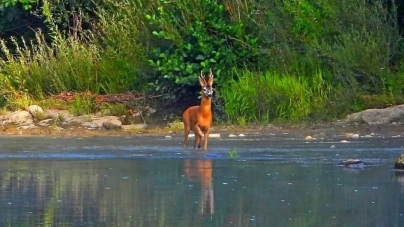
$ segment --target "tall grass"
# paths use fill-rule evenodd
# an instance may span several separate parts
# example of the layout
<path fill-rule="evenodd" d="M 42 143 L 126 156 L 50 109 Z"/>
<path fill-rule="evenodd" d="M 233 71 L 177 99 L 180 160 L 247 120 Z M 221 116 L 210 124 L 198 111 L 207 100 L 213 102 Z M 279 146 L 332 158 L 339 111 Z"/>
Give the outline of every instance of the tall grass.
<path fill-rule="evenodd" d="M 330 88 L 323 79 L 323 73 L 319 71 L 309 79 L 307 76 L 293 75 L 286 75 L 268 71 L 264 73 L 255 73 L 248 71 L 236 72 L 238 79 L 230 82 L 227 86 L 223 86 L 221 93 L 224 100 L 226 114 L 229 121 L 237 122 L 244 118 L 248 122 L 269 122 L 275 119 L 296 120 L 301 120 L 308 119 L 311 115 L 320 113 L 326 110 L 326 105 Z"/>
<path fill-rule="evenodd" d="M 59 30 L 52 16 L 52 8 L 49 2 L 44 1 L 42 11 L 50 30 L 50 34 L 44 34 L 39 30 L 35 32 L 35 39 L 26 41 L 24 37 L 14 37 L 9 40 L 0 40 L 0 85 L 1 94 L 11 97 L 17 97 L 24 93 L 30 94 L 34 99 L 41 99 L 50 94 L 54 94 L 64 91 L 90 91 L 94 93 L 118 93 L 143 87 L 139 82 L 139 69 L 146 63 L 144 49 L 137 40 L 139 35 L 137 27 L 129 23 L 131 17 L 124 17 L 116 20 L 116 14 L 122 13 L 123 6 L 114 9 L 118 10 L 109 14 L 99 8 L 100 24 L 92 31 L 85 31 L 80 36 L 64 33 Z M 11 42 L 13 51 L 8 47 Z"/>
<path fill-rule="evenodd" d="M 397 59 L 402 59 L 402 38 L 397 26 L 396 13 L 394 7 L 387 7 L 386 1 L 377 0 L 373 1 L 361 0 L 356 1 L 344 0 L 326 0 L 313 2 L 308 0 L 296 1 L 286 1 L 276 0 L 262 3 L 261 7 L 268 9 L 266 19 L 260 24 L 261 28 L 264 51 L 268 52 L 268 67 L 273 70 L 290 74 L 313 73 L 319 68 L 333 72 L 328 81 L 344 86 L 350 91 L 353 86 L 357 88 L 352 91 L 382 92 L 384 87 L 383 78 L 388 77 L 397 69 Z"/>

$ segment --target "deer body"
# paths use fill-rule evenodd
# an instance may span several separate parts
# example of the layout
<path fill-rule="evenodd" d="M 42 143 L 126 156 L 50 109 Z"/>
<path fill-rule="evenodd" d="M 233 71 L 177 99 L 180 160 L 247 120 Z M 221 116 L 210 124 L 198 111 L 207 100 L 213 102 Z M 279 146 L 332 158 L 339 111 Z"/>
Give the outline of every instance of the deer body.
<path fill-rule="evenodd" d="M 202 71 L 199 80 L 202 90 L 202 95 L 201 104 L 198 106 L 194 106 L 190 107 L 183 112 L 182 117 L 184 125 L 184 148 L 188 147 L 187 146 L 187 142 L 188 136 L 191 130 L 195 132 L 195 137 L 194 148 L 201 148 L 202 134 L 204 137 L 204 150 L 207 150 L 209 131 L 212 124 L 211 98 L 213 94 L 213 87 L 212 89 L 213 81 L 213 75 L 211 70 L 207 82 L 202 73 Z"/>

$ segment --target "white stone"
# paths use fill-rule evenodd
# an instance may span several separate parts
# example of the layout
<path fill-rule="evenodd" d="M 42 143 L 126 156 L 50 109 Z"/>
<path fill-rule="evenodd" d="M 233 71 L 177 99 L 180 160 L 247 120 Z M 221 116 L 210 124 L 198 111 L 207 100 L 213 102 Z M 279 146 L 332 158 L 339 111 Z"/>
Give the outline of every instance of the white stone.
<path fill-rule="evenodd" d="M 42 108 L 43 107 L 41 107 L 37 105 L 30 105 L 27 109 L 28 112 L 33 116 L 37 116 L 37 114 L 44 114 L 44 112 Z"/>
<path fill-rule="evenodd" d="M 33 122 L 32 117 L 32 116 L 28 111 L 23 110 L 19 111 L 13 112 L 5 116 L 3 122 L 5 124 L 11 123 L 22 124 L 30 124 Z"/>
<path fill-rule="evenodd" d="M 313 137 L 309 135 L 305 137 L 305 140 L 312 140 L 313 138 Z"/>

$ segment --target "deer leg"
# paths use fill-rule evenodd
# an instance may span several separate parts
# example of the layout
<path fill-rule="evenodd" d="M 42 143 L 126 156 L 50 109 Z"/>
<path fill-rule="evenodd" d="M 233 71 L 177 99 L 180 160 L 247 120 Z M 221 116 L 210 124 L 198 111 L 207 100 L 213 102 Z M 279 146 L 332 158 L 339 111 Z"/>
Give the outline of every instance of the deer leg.
<path fill-rule="evenodd" d="M 183 146 L 185 150 L 187 147 L 187 142 L 189 133 L 191 129 L 189 125 L 190 124 L 184 124 L 184 139 Z"/>
<path fill-rule="evenodd" d="M 202 131 L 198 125 L 196 124 L 194 127 L 195 136 L 196 135 L 202 136 L 203 135 Z"/>
<path fill-rule="evenodd" d="M 209 133 L 209 129 L 207 129 L 204 133 L 204 150 L 207 150 L 208 143 Z"/>
<path fill-rule="evenodd" d="M 195 149 L 197 146 L 198 150 L 201 146 L 200 143 L 201 145 L 201 136 L 196 133 L 195 134 L 195 140 L 194 147 Z"/>

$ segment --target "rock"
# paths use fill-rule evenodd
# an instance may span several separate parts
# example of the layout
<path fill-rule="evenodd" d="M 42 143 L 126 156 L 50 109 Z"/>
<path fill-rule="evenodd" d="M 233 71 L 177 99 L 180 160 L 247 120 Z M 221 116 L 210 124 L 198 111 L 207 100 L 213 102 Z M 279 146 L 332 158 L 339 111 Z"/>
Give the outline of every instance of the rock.
<path fill-rule="evenodd" d="M 404 154 L 401 154 L 396 160 L 394 164 L 394 167 L 397 169 L 404 169 Z"/>
<path fill-rule="evenodd" d="M 122 124 L 122 122 L 115 116 L 110 116 L 96 117 L 86 116 L 88 117 L 80 118 L 76 117 L 71 119 L 71 123 L 72 121 L 76 121 L 78 122 L 82 121 L 81 126 L 94 129 L 99 128 L 104 128 L 108 130 L 112 129 L 121 128 Z"/>
<path fill-rule="evenodd" d="M 43 109 L 40 106 L 36 105 L 30 105 L 27 109 L 27 110 L 31 115 L 35 117 L 39 115 L 43 115 L 44 113 Z"/>
<path fill-rule="evenodd" d="M 55 120 L 53 119 L 46 119 L 44 120 L 43 120 L 37 123 L 39 124 L 36 125 L 44 127 L 50 126 L 50 124 Z"/>
<path fill-rule="evenodd" d="M 359 112 L 348 115 L 346 121 L 349 122 L 364 122 L 370 125 L 375 125 L 384 124 L 396 121 L 403 120 L 404 118 L 404 104 L 402 105 L 398 105 L 396 106 L 383 109 L 369 109 Z"/>
<path fill-rule="evenodd" d="M 358 139 L 359 138 L 359 134 L 353 134 L 351 137 L 351 138 Z"/>
<path fill-rule="evenodd" d="M 13 112 L 5 116 L 3 120 L 3 124 L 15 123 L 16 124 L 23 125 L 28 125 L 33 123 L 32 115 L 27 111 L 23 110 L 19 111 Z"/>
<path fill-rule="evenodd" d="M 103 126 L 98 123 L 94 122 L 84 122 L 80 125 L 86 128 L 95 129 L 101 128 Z"/>
<path fill-rule="evenodd" d="M 33 124 L 28 124 L 30 125 L 23 125 L 16 128 L 19 129 L 26 129 L 24 130 L 29 129 L 34 129 L 39 128 Z"/>
<path fill-rule="evenodd" d="M 364 162 L 358 159 L 349 159 L 342 161 L 342 162 L 338 164 L 341 165 L 347 168 L 358 169 L 362 169 L 367 165 Z"/>
<path fill-rule="evenodd" d="M 212 133 L 214 134 L 209 134 L 209 138 L 219 138 L 222 136 L 218 133 Z"/>
<path fill-rule="evenodd" d="M 120 129 L 122 126 L 122 122 L 119 120 L 117 119 L 114 119 L 110 120 L 105 122 L 104 121 L 102 125 L 105 129 L 109 130 L 114 129 Z"/>
<path fill-rule="evenodd" d="M 349 143 L 349 141 L 345 140 L 341 140 L 340 143 Z"/>
<path fill-rule="evenodd" d="M 314 138 L 309 135 L 305 137 L 305 140 L 312 140 Z"/>
<path fill-rule="evenodd" d="M 55 119 L 57 121 L 68 121 L 72 116 L 69 112 L 68 110 L 62 110 L 52 109 L 48 109 L 47 111 L 46 109 L 44 113 L 46 117 L 49 117 Z"/>
<path fill-rule="evenodd" d="M 230 133 L 228 137 L 232 138 L 237 137 L 237 135 L 231 134 Z"/>
<path fill-rule="evenodd" d="M 241 137 L 245 137 L 245 134 L 240 134 L 237 136 Z"/>
<path fill-rule="evenodd" d="M 99 125 L 98 127 L 102 127 L 102 122 L 98 122 L 97 119 L 99 118 L 95 118 L 91 115 L 83 115 L 79 116 L 71 116 L 70 118 L 66 119 L 62 122 L 62 126 L 79 125 L 85 126 L 86 125 L 94 120 L 95 123 Z"/>
<path fill-rule="evenodd" d="M 122 125 L 122 129 L 127 131 L 130 130 L 140 130 L 145 129 L 149 126 L 146 124 L 131 124 L 129 125 Z"/>

